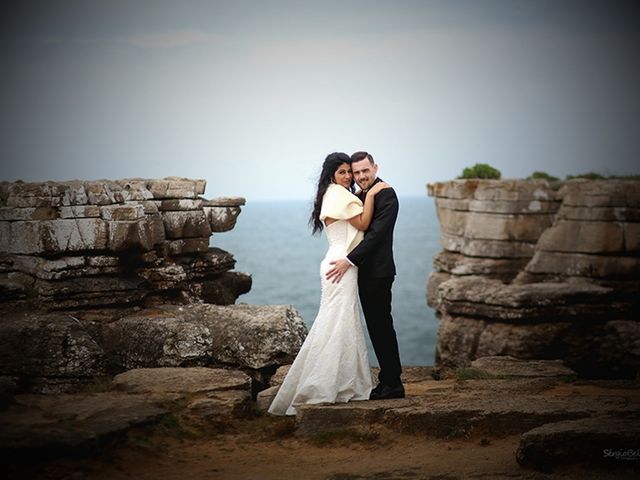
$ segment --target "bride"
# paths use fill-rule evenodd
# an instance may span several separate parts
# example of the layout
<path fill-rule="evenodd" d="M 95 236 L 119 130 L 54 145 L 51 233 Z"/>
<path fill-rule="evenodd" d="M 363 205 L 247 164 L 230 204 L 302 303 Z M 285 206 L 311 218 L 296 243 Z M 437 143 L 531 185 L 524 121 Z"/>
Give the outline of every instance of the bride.
<path fill-rule="evenodd" d="M 350 157 L 343 153 L 331 153 L 324 161 L 318 184 L 314 206 L 310 220 L 313 234 L 320 233 L 326 225 L 329 248 L 320 266 L 321 284 L 321 296 L 318 314 L 295 360 L 291 366 L 269 409 L 269 413 L 277 415 L 295 415 L 297 406 L 303 404 L 346 402 L 352 400 L 368 400 L 373 384 L 358 302 L 357 268 L 350 268 L 338 284 L 325 279 L 325 274 L 331 267 L 330 262 L 345 257 L 363 238 L 363 232 L 368 228 L 373 216 L 374 198 L 379 191 L 390 186 L 380 181 L 369 190 L 364 203 L 354 195 L 354 185 Z"/>

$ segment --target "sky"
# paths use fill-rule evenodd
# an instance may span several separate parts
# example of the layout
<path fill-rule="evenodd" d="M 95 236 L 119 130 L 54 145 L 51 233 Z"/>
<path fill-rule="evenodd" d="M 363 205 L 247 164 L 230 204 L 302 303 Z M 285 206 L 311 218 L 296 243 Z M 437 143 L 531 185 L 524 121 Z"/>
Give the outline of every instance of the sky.
<path fill-rule="evenodd" d="M 503 178 L 523 178 L 537 170 L 560 176 L 594 171 L 607 174 L 639 174 L 640 128 L 640 14 L 633 2 L 584 0 L 302 1 L 27 0 L 3 2 L 0 18 L 0 105 L 1 180 L 23 181 L 176 176 L 207 179 L 206 197 L 243 196 L 250 201 L 312 198 L 322 161 L 330 152 L 368 150 L 379 164 L 379 175 L 404 196 L 425 196 L 425 183 L 452 179 L 474 163 L 487 163 L 501 170 Z"/>

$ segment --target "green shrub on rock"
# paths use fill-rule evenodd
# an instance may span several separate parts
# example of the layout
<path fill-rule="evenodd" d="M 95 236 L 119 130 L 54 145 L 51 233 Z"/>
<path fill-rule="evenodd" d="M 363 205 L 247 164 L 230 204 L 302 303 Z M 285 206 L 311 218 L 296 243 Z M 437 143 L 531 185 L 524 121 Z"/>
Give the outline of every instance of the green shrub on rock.
<path fill-rule="evenodd" d="M 527 177 L 527 180 L 531 180 L 540 179 L 550 181 L 557 181 L 560 179 L 556 177 L 551 175 L 546 172 L 542 171 L 534 171 L 531 175 Z"/>
<path fill-rule="evenodd" d="M 566 178 L 567 180 L 574 179 L 580 179 L 578 178 L 584 179 L 597 180 L 606 178 L 605 176 L 596 172 L 586 172 L 588 173 L 584 173 L 576 175 L 567 175 Z"/>
<path fill-rule="evenodd" d="M 464 168 L 462 175 L 457 178 L 464 179 L 501 179 L 501 172 L 493 167 L 487 164 L 482 163 L 478 163 L 471 167 Z"/>

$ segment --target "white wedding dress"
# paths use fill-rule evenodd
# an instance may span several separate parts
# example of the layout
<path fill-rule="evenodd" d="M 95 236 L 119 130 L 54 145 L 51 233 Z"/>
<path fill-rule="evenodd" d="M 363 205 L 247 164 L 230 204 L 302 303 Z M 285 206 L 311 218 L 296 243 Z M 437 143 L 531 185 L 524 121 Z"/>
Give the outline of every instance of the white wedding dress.
<path fill-rule="evenodd" d="M 368 400 L 373 386 L 373 381 L 359 308 L 357 277 L 358 271 L 356 267 L 350 267 L 339 283 L 332 283 L 325 279 L 325 273 L 333 267 L 329 262 L 336 259 L 344 258 L 353 242 L 353 227 L 345 220 L 338 220 L 326 227 L 329 248 L 320 266 L 321 284 L 321 299 L 318 314 L 302 346 L 269 409 L 270 413 L 278 415 L 295 415 L 297 405 L 306 404 L 346 402 L 356 400 Z"/>

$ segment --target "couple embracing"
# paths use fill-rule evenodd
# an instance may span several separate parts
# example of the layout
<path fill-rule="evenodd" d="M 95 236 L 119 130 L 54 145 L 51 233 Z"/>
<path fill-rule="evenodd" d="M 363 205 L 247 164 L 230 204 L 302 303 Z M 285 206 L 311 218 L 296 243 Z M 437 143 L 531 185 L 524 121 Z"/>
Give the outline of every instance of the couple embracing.
<path fill-rule="evenodd" d="M 314 234 L 326 229 L 329 248 L 320 266 L 321 280 L 321 298 L 318 314 L 297 356 L 279 389 L 269 409 L 270 413 L 278 415 L 295 415 L 297 406 L 305 404 L 346 402 L 358 400 L 404 398 L 404 389 L 400 380 L 401 368 L 396 336 L 391 313 L 391 288 L 396 273 L 392 249 L 394 228 L 398 212 L 398 199 L 393 189 L 377 177 L 378 166 L 368 152 L 356 152 L 351 157 L 343 153 L 333 153 L 327 156 L 322 167 L 310 222 Z M 364 334 L 360 317 L 360 302 L 364 314 L 371 341 L 380 366 L 379 381 L 374 389 Z M 355 182 L 361 189 L 355 194 Z"/>

